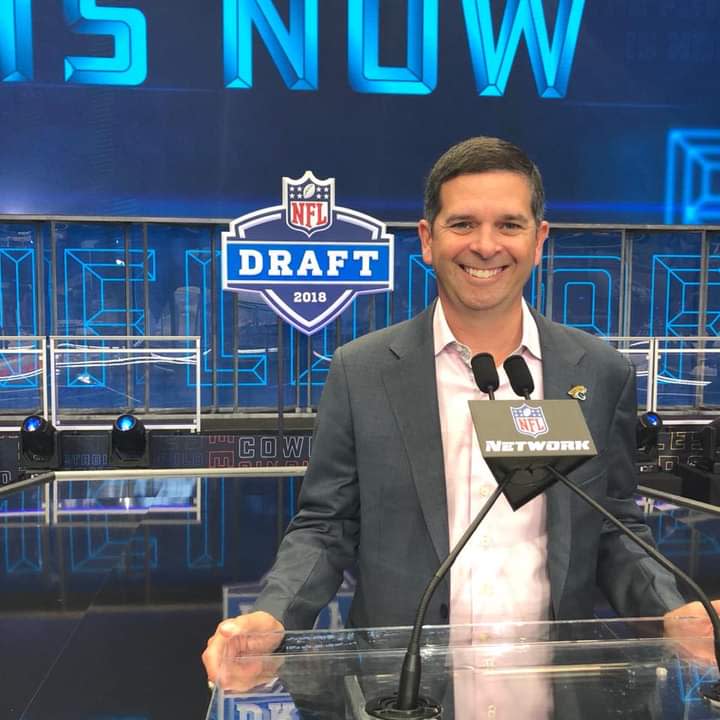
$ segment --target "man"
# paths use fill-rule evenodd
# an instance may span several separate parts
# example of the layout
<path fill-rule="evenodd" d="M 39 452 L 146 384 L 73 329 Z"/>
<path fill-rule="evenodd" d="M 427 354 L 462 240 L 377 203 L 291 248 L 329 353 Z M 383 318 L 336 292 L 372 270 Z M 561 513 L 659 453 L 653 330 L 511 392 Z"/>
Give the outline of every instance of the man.
<path fill-rule="evenodd" d="M 491 352 L 498 366 L 513 352 L 525 356 L 536 383 L 535 397 L 564 398 L 572 386 L 585 385 L 588 397 L 581 405 L 599 453 L 570 476 L 647 540 L 651 536 L 632 497 L 636 486 L 632 457 L 636 416 L 634 373 L 631 365 L 603 341 L 548 321 L 528 310 L 521 292 L 540 256 L 550 226 L 543 218 L 544 194 L 539 171 L 520 148 L 495 138 L 473 138 L 451 148 L 436 162 L 426 183 L 425 218 L 418 223 L 423 259 L 436 270 L 438 301 L 414 319 L 355 340 L 335 352 L 319 409 L 312 456 L 303 484 L 298 513 L 290 524 L 254 613 L 221 623 L 203 656 L 210 679 L 214 679 L 225 642 L 246 633 L 311 628 L 320 609 L 333 597 L 347 568 L 356 567 L 357 587 L 348 622 L 356 627 L 410 625 L 423 588 L 491 491 L 494 482 L 472 432 L 467 400 L 483 398 L 473 381 L 468 360 L 478 352 Z M 684 604 L 672 576 L 562 486 L 558 484 L 514 513 L 501 497 L 432 601 L 426 617 L 428 624 L 592 617 L 594 589 L 598 584 L 621 616 L 662 615 Z M 512 397 L 502 369 L 499 396 Z M 690 611 L 679 609 L 667 619 Z"/>

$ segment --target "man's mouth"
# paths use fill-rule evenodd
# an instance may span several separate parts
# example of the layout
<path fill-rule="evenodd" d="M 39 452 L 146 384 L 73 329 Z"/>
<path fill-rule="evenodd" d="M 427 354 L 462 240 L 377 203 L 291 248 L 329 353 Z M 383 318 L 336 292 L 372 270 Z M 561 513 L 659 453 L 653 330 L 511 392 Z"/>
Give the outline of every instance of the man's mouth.
<path fill-rule="evenodd" d="M 481 269 L 463 265 L 462 267 L 464 271 L 473 277 L 481 279 L 489 279 L 499 274 L 505 269 L 504 266 L 487 269 Z"/>

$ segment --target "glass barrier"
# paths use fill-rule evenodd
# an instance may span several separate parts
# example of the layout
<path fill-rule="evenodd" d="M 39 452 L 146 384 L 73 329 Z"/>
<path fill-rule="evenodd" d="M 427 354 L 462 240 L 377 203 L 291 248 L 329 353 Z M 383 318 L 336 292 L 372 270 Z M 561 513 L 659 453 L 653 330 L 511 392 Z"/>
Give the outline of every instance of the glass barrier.
<path fill-rule="evenodd" d="M 133 412 L 145 413 L 171 409 L 167 422 L 153 422 L 153 428 L 201 430 L 200 342 L 198 337 L 148 337 L 128 336 L 66 337 L 54 336 L 50 338 L 51 418 L 56 429 L 108 429 L 108 424 L 77 423 L 78 416 L 88 412 L 116 413 Z"/>
<path fill-rule="evenodd" d="M 720 338 L 676 337 L 678 338 L 656 338 L 657 348 L 657 368 L 656 373 L 657 395 L 657 408 L 697 410 L 702 411 L 711 408 L 717 408 L 720 404 Z"/>
<path fill-rule="evenodd" d="M 0 336 L 0 405 L 5 413 L 40 413 L 47 418 L 48 402 L 46 388 L 46 338 L 34 336 Z M 6 429 L 16 430 L 18 426 L 14 425 Z"/>
<path fill-rule="evenodd" d="M 151 476 L 136 478 L 115 478 L 103 480 L 85 480 L 78 474 L 74 478 L 57 480 L 52 498 L 52 523 L 68 525 L 78 521 L 81 517 L 99 519 L 109 526 L 117 525 L 117 521 L 155 524 L 168 523 L 199 523 L 203 510 L 203 496 L 201 478 L 197 476 L 184 476 L 155 478 Z"/>
<path fill-rule="evenodd" d="M 609 337 L 605 339 L 635 365 L 638 393 L 638 406 L 648 411 L 673 411 L 700 412 L 716 409 L 720 403 L 720 338 L 706 337 Z"/>
<path fill-rule="evenodd" d="M 666 638 L 662 620 L 655 618 L 539 623 L 506 623 L 466 626 L 426 627 L 422 639 L 422 670 L 420 694 L 428 703 L 443 707 L 442 718 L 582 718 L 649 717 L 653 711 L 660 717 L 709 718 L 711 711 L 699 693 L 701 686 L 717 679 L 717 670 L 710 663 L 712 640 L 693 636 L 688 624 L 688 633 Z M 377 628 L 237 636 L 225 645 L 216 680 L 217 687 L 207 717 L 216 720 L 244 717 L 327 718 L 365 719 L 371 717 L 367 710 L 397 692 L 399 676 L 411 628 Z"/>

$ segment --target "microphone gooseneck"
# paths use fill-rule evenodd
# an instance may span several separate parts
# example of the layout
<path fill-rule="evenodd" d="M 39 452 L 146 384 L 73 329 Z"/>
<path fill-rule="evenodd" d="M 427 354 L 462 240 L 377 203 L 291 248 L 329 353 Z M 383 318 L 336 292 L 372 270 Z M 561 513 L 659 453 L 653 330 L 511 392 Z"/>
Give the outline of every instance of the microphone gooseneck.
<path fill-rule="evenodd" d="M 491 400 L 495 400 L 494 395 L 499 386 L 499 380 L 493 356 L 489 353 L 479 353 L 472 357 L 471 362 L 471 366 L 475 381 L 479 388 L 483 393 L 488 394 Z"/>
<path fill-rule="evenodd" d="M 428 718 L 437 718 L 441 716 L 442 708 L 437 701 L 419 696 L 422 665 L 420 650 L 420 640 L 425 616 L 432 596 L 479 525 L 515 475 L 511 472 L 504 478 L 498 481 L 498 486 L 488 499 L 472 522 L 428 583 L 419 603 L 411 636 L 403 663 L 396 695 L 377 698 L 368 702 L 365 709 L 370 716 L 384 720 L 422 720 Z M 488 353 L 480 353 L 471 358 L 471 366 L 475 380 L 480 390 L 488 395 L 494 401 L 494 393 L 499 386 L 499 380 L 493 356 Z"/>
<path fill-rule="evenodd" d="M 503 366 L 507 374 L 508 379 L 515 394 L 523 397 L 528 401 L 535 388 L 533 379 L 526 362 L 522 356 L 518 355 L 511 355 L 504 361 Z"/>
<path fill-rule="evenodd" d="M 551 462 L 543 466 L 555 479 L 563 484 L 640 547 L 660 565 L 682 581 L 695 593 L 708 615 L 712 627 L 715 659 L 720 669 L 720 617 L 707 596 L 697 583 L 663 555 L 654 547 L 645 541 L 625 525 L 616 517 L 574 483 L 564 474 L 554 467 Z M 524 359 L 520 356 L 512 356 L 505 361 L 504 366 L 514 392 L 528 399 L 534 387 L 530 373 Z M 715 707 L 720 707 L 720 680 L 700 686 L 700 694 Z"/>
<path fill-rule="evenodd" d="M 426 718 L 439 718 L 442 708 L 437 702 L 419 696 L 421 673 L 420 639 L 424 620 L 429 603 L 435 591 L 481 522 L 493 506 L 513 477 L 512 473 L 497 483 L 498 485 L 447 557 L 433 576 L 425 590 L 419 604 L 410 640 L 403 663 L 397 695 L 373 700 L 367 704 L 366 711 L 370 716 L 387 720 L 418 720 Z"/>
<path fill-rule="evenodd" d="M 720 618 L 709 599 L 699 585 L 673 563 L 667 559 L 652 546 L 634 533 L 612 514 L 563 474 L 556 470 L 552 465 L 548 465 L 547 469 L 553 476 L 581 498 L 640 547 L 664 568 L 683 581 L 691 588 L 698 598 L 709 616 L 713 632 L 714 652 L 717 665 L 720 669 Z M 720 683 L 714 683 L 709 689 L 717 695 L 720 689 Z"/>

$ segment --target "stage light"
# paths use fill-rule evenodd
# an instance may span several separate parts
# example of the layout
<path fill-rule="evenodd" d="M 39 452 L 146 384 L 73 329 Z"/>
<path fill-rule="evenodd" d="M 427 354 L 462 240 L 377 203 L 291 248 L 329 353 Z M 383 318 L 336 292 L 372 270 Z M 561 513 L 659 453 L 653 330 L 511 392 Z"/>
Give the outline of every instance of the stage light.
<path fill-rule="evenodd" d="M 700 441 L 702 449 L 702 457 L 696 460 L 695 465 L 702 470 L 715 474 L 720 474 L 720 418 L 716 418 L 703 428 L 700 432 Z"/>
<path fill-rule="evenodd" d="M 652 412 L 647 412 L 639 416 L 636 427 L 636 446 L 639 451 L 644 452 L 648 452 L 657 445 L 659 433 L 663 426 L 662 418 L 656 413 Z"/>
<path fill-rule="evenodd" d="M 58 469 L 60 464 L 59 435 L 53 425 L 44 418 L 38 415 L 32 415 L 25 418 L 21 424 L 18 451 L 18 467 L 23 470 L 50 469 Z"/>
<path fill-rule="evenodd" d="M 639 416 L 636 425 L 636 442 L 635 465 L 637 470 L 642 473 L 655 472 L 659 471 L 657 443 L 659 438 L 659 432 L 663 426 L 662 418 L 655 412 L 646 412 Z"/>
<path fill-rule="evenodd" d="M 122 467 L 149 467 L 149 454 L 150 436 L 141 420 L 130 414 L 122 414 L 115 421 L 110 436 L 109 464 Z"/>

